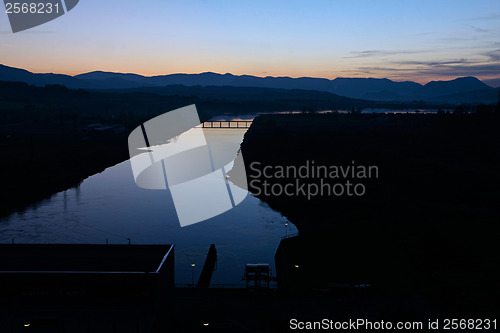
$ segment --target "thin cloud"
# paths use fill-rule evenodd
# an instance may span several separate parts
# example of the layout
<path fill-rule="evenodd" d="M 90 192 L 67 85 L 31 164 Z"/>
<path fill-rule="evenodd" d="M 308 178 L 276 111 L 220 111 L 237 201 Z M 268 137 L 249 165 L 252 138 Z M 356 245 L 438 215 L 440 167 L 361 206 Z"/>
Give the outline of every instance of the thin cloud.
<path fill-rule="evenodd" d="M 424 66 L 435 67 L 452 65 L 469 64 L 474 63 L 469 60 L 468 60 L 464 58 L 458 60 L 444 61 L 402 61 L 392 62 L 393 64 L 404 65 L 409 65 Z"/>
<path fill-rule="evenodd" d="M 467 20 L 476 21 L 495 20 L 496 20 L 500 19 L 500 13 L 493 13 L 488 15 L 483 16 L 473 17 L 472 17 Z"/>
<path fill-rule="evenodd" d="M 364 51 L 352 51 L 350 52 L 351 56 L 347 56 L 342 58 L 362 58 L 378 56 L 396 55 L 405 54 L 411 54 L 422 53 L 426 51 L 420 50 L 366 50 Z"/>
<path fill-rule="evenodd" d="M 478 27 L 473 25 L 469 25 L 469 27 L 471 27 L 475 32 L 480 33 L 488 33 L 489 31 L 489 30 Z"/>
<path fill-rule="evenodd" d="M 456 77 L 463 76 L 481 76 L 490 77 L 497 76 L 500 71 L 500 62 L 496 63 L 478 64 L 469 64 L 465 63 L 460 65 L 451 65 L 443 63 L 432 65 L 421 65 L 421 67 L 413 68 L 407 68 L 384 66 L 364 66 L 359 68 L 359 70 L 369 74 L 391 73 L 395 74 L 398 73 L 403 74 L 406 76 L 420 76 L 418 75 L 427 76 L 452 76 Z"/>
<path fill-rule="evenodd" d="M 354 69 L 346 72 L 352 72 L 357 71 L 366 75 L 382 76 L 415 77 L 421 76 L 425 77 L 440 76 L 454 77 L 463 76 L 497 77 L 500 72 L 500 49 L 496 48 L 477 53 L 473 56 L 467 58 L 434 60 L 401 60 L 387 61 L 375 63 L 366 63 Z M 374 54 L 373 52 L 365 51 L 363 54 Z"/>
<path fill-rule="evenodd" d="M 484 53 L 485 56 L 489 57 L 490 61 L 495 62 L 500 61 L 500 49 L 496 49 L 498 50 L 494 50 Z"/>
<path fill-rule="evenodd" d="M 471 37 L 446 37 L 440 38 L 435 41 L 440 42 L 447 42 L 445 43 L 454 42 L 462 42 L 467 41 L 465 42 L 474 41 L 480 40 L 478 36 L 473 36 Z"/>

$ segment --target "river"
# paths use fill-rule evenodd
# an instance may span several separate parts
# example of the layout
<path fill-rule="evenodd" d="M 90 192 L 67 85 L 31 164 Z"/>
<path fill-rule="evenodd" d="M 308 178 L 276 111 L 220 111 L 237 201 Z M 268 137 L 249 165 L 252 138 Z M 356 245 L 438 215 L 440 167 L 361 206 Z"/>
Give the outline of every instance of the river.
<path fill-rule="evenodd" d="M 21 213 L 16 213 L 0 220 L 0 243 L 60 243 L 127 244 L 130 240 L 131 244 L 175 244 L 175 268 L 176 284 L 190 284 L 198 278 L 210 245 L 215 243 L 218 253 L 217 267 L 212 278 L 212 284 L 223 284 L 229 286 L 243 286 L 241 279 L 247 263 L 269 263 L 274 271 L 274 255 L 282 237 L 296 233 L 297 229 L 279 213 L 273 210 L 264 202 L 248 194 L 242 202 L 231 210 L 202 222 L 183 227 L 179 224 L 170 190 L 149 190 L 138 187 L 134 181 L 130 159 L 111 167 L 86 179 L 77 187 L 55 194 L 50 198 Z M 240 144 L 246 129 L 210 129 L 210 134 L 225 142 L 231 140 Z M 225 116 L 216 119 L 232 120 Z M 199 202 L 200 208 L 205 202 Z"/>

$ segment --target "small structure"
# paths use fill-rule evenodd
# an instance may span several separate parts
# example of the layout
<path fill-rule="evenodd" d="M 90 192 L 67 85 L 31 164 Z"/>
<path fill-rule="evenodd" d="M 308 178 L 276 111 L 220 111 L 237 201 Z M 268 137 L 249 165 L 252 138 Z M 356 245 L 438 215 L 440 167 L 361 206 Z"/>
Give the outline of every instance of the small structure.
<path fill-rule="evenodd" d="M 245 270 L 243 280 L 246 280 L 246 287 L 249 289 L 253 288 L 254 289 L 269 288 L 269 282 L 271 279 L 270 269 L 269 264 L 247 264 Z"/>
<path fill-rule="evenodd" d="M 197 284 L 196 287 L 197 288 L 205 289 L 209 288 L 210 283 L 213 272 L 217 262 L 217 251 L 214 244 L 211 244 L 208 252 L 207 257 Z"/>
<path fill-rule="evenodd" d="M 162 327 L 172 320 L 174 276 L 174 245 L 107 245 L 85 244 L 0 244 L 0 332 L 16 332 L 27 329 L 38 332 L 137 332 L 150 332 L 154 326 L 161 332 L 165 331 Z"/>

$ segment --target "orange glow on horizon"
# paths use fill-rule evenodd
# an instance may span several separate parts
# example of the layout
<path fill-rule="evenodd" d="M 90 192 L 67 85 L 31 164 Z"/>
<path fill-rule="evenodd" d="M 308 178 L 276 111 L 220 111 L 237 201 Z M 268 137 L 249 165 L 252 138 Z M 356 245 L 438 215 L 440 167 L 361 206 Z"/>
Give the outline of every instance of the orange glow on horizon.
<path fill-rule="evenodd" d="M 386 78 L 396 82 L 409 81 L 425 84 L 431 81 L 445 81 L 455 79 L 460 76 L 447 76 L 441 75 L 421 77 L 413 77 L 407 74 L 403 77 L 396 75 L 392 71 L 391 75 L 364 75 L 360 73 L 342 73 L 336 74 L 331 72 L 323 73 L 316 71 L 308 74 L 304 72 L 298 73 L 288 73 L 277 71 L 270 72 L 248 71 L 242 71 L 192 70 L 164 70 L 166 71 L 157 70 L 153 71 L 149 70 L 128 70 L 120 66 L 104 66 L 100 67 L 94 66 L 83 66 L 78 70 L 56 69 L 60 66 L 54 66 L 49 64 L 45 66 L 21 66 L 13 64 L 4 64 L 4 65 L 17 68 L 24 69 L 33 73 L 48 73 L 61 74 L 73 76 L 95 71 L 136 74 L 148 77 L 161 75 L 178 74 L 197 74 L 207 72 L 222 74 L 230 73 L 234 75 L 250 75 L 263 78 L 268 76 L 277 77 L 284 77 L 297 78 L 304 77 L 323 78 L 332 80 L 339 77 L 348 78 Z M 476 76 L 479 80 L 497 79 L 497 76 Z"/>

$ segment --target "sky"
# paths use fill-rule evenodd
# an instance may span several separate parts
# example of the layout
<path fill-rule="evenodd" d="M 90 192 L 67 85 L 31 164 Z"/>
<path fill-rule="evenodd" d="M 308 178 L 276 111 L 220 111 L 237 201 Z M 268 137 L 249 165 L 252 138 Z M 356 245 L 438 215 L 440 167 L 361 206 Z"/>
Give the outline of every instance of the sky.
<path fill-rule="evenodd" d="M 386 1 L 374 0 L 285 0 L 251 0 L 155 0 L 139 1 L 117 0 L 80 0 L 79 4 L 68 13 L 50 22 L 23 32 L 13 34 L 4 9 L 0 13 L 0 63 L 9 66 L 23 68 L 33 72 L 53 72 L 73 75 L 96 70 L 136 73 L 148 76 L 175 73 L 192 73 L 209 72 L 243 74 L 261 76 L 320 77 L 332 79 L 338 77 L 384 77 L 399 81 L 409 80 L 424 83 L 434 80 L 446 80 L 464 76 L 475 76 L 483 80 L 500 78 L 500 0 L 453 1 L 443 0 Z"/>

